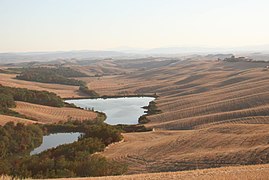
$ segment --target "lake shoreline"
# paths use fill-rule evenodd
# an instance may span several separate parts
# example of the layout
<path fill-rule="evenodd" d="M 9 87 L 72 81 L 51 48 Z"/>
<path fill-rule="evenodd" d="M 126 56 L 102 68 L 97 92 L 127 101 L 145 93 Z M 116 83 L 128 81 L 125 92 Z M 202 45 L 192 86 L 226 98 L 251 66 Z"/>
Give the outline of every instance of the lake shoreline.
<path fill-rule="evenodd" d="M 94 98 L 77 98 L 66 100 L 65 101 L 66 103 L 73 104 L 77 107 L 84 109 L 87 109 L 104 113 L 107 115 L 107 120 L 106 118 L 105 123 L 112 125 L 122 124 L 129 125 L 136 125 L 140 124 L 139 122 L 139 118 L 144 115 L 148 113 L 148 112 L 144 110 L 149 106 L 150 102 L 154 101 L 157 99 L 155 97 L 151 96 L 142 95 L 140 96 L 117 96 L 109 97 L 109 96 Z"/>
<path fill-rule="evenodd" d="M 41 153 L 49 149 L 55 148 L 61 145 L 68 144 L 70 144 L 76 141 L 78 141 L 79 137 L 84 133 L 81 132 L 60 132 L 56 133 L 52 133 L 47 135 L 44 135 L 42 140 L 42 144 L 31 151 L 30 153 L 31 157 L 32 155 L 36 155 Z M 58 139 L 58 142 L 55 141 Z M 66 137 L 67 136 L 69 137 Z"/>
<path fill-rule="evenodd" d="M 155 98 L 151 96 L 131 96 L 114 97 L 110 98 L 106 96 L 106 98 L 100 98 L 102 97 L 94 98 L 89 98 L 77 99 L 65 100 L 65 103 L 71 104 L 72 102 L 66 102 L 69 101 L 73 101 L 71 100 L 77 101 L 98 100 L 102 101 L 102 102 L 104 106 L 108 104 L 107 100 L 118 100 L 124 104 L 122 105 L 126 105 L 122 101 L 122 99 L 129 101 L 133 99 L 134 101 L 134 105 L 138 106 L 137 107 L 131 107 L 132 110 L 134 108 L 134 111 L 140 110 L 141 115 L 136 117 L 136 123 L 130 123 L 132 124 L 126 123 L 122 123 L 122 122 L 114 124 L 110 122 L 111 123 L 107 122 L 107 113 L 103 110 L 97 109 L 99 110 L 93 110 L 94 108 L 95 109 L 93 105 L 92 110 L 92 112 L 93 111 L 100 114 L 105 115 L 104 122 L 104 123 L 121 128 L 128 132 L 137 132 L 152 131 L 152 128 L 151 130 L 144 128 L 139 127 L 141 126 L 145 127 L 141 124 L 144 124 L 139 122 L 140 118 L 145 116 L 145 117 L 151 114 L 149 110 L 151 108 L 149 108 L 152 103 L 155 103 L 156 98 Z M 33 150 L 29 155 L 33 155 L 38 154 L 46 150 L 44 150 L 39 152 L 35 152 L 44 145 L 45 139 L 51 137 L 51 136 L 76 134 L 78 133 L 80 134 L 83 132 L 66 132 L 62 132 L 58 131 L 60 132 L 54 132 L 43 136 L 43 141 L 41 145 Z M 87 109 L 91 109 L 86 102 L 85 107 L 81 106 L 81 104 L 80 104 L 73 103 L 74 104 L 75 104 L 76 108 Z M 141 106 L 137 104 L 136 103 L 136 102 L 138 98 L 141 102 L 140 98 L 146 98 L 144 102 L 143 100 L 143 105 Z M 60 143 L 54 147 L 52 147 L 48 148 L 48 149 L 57 147 L 63 144 Z M 74 141 L 72 142 L 68 142 L 67 144 L 73 143 Z M 127 102 L 127 106 L 130 105 Z M 143 111 L 146 110 L 148 111 Z"/>
<path fill-rule="evenodd" d="M 153 94 L 148 94 L 150 95 L 142 94 L 135 94 L 131 95 L 105 95 L 97 97 L 85 96 L 78 97 L 62 98 L 62 99 L 66 101 L 67 100 L 73 100 L 88 99 L 100 99 L 100 98 L 104 99 L 115 98 L 122 98 L 137 97 L 151 97 L 156 99 L 160 96 Z"/>

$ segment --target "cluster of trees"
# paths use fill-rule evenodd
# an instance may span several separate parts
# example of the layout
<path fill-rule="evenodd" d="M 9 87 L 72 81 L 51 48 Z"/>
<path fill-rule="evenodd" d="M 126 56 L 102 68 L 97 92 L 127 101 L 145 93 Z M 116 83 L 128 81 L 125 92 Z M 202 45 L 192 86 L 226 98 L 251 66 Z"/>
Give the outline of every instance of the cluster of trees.
<path fill-rule="evenodd" d="M 9 122 L 5 125 L 0 127 L 0 174 L 11 174 L 11 173 L 16 166 L 19 167 L 18 165 L 22 157 L 27 156 L 31 150 L 38 146 L 42 143 L 42 139 L 43 135 L 42 129 L 35 125 L 30 125 L 26 126 L 22 124 L 18 123 L 16 126 L 13 122 Z"/>
<path fill-rule="evenodd" d="M 5 93 L 1 92 L 1 85 L 0 87 L 0 114 L 11 115 L 13 116 L 25 118 L 23 115 L 21 115 L 18 113 L 9 109 L 10 108 L 15 107 L 16 105 L 14 99 L 12 95 L 8 93 Z"/>
<path fill-rule="evenodd" d="M 6 94 L 2 92 L 1 91 L 1 85 L 0 87 L 0 109 L 5 109 L 13 107 L 15 107 L 15 104 L 14 99 L 12 95 L 8 93 L 9 94 Z"/>
<path fill-rule="evenodd" d="M 91 97 L 99 97 L 99 94 L 94 91 L 95 90 L 90 90 L 87 86 L 86 84 L 82 84 L 81 86 L 80 84 L 79 90 L 84 93 Z"/>
<path fill-rule="evenodd" d="M 49 68 L 43 67 L 40 67 L 36 68 L 21 68 L 21 73 L 15 77 L 18 79 L 45 83 L 52 83 L 68 85 L 79 86 L 79 91 L 80 91 L 92 97 L 98 97 L 99 95 L 94 91 L 89 89 L 84 81 L 73 79 L 71 78 L 74 77 L 86 77 L 87 75 L 78 71 L 72 69 L 67 67 Z"/>
<path fill-rule="evenodd" d="M 47 133 L 68 132 L 83 132 L 83 134 L 82 138 L 86 138 L 93 137 L 97 138 L 105 145 L 111 144 L 111 143 L 120 141 L 122 138 L 121 134 L 122 130 L 118 126 L 114 126 L 104 123 L 104 119 L 99 119 L 95 120 L 86 120 L 82 121 L 76 120 L 72 120 L 64 122 L 61 122 L 57 124 L 47 124 L 43 125 L 43 131 Z"/>
<path fill-rule="evenodd" d="M 116 127 L 122 131 L 126 133 L 133 132 L 143 132 L 152 131 L 152 128 L 145 127 L 144 125 L 139 124 L 133 125 L 119 124 L 114 126 Z"/>
<path fill-rule="evenodd" d="M 6 69 L 0 69 L 0 73 L 9 74 L 17 74 L 21 73 L 23 68 L 8 68 Z"/>
<path fill-rule="evenodd" d="M 126 170 L 126 166 L 111 160 L 106 159 L 106 158 L 99 155 L 91 154 L 87 152 L 82 150 L 77 153 L 75 157 L 70 158 L 60 154 L 58 155 L 54 154 L 51 150 L 38 156 L 33 156 L 27 159 L 21 164 L 20 173 L 17 174 L 17 177 L 21 177 L 26 178 L 26 177 L 39 178 L 59 178 L 82 177 L 101 176 L 118 175 L 123 174 Z M 60 146 L 57 149 L 61 148 L 66 151 L 65 147 Z M 89 148 L 96 145 L 90 144 Z"/>
<path fill-rule="evenodd" d="M 15 101 L 21 101 L 38 104 L 56 107 L 63 107 L 64 103 L 62 99 L 58 96 L 56 94 L 45 91 L 39 91 L 31 90 L 20 88 L 8 87 L 0 85 L 0 114 L 10 115 L 23 118 L 27 118 L 27 117 L 9 109 L 10 108 L 12 108 L 16 106 Z"/>
<path fill-rule="evenodd" d="M 147 116 L 155 114 L 161 113 L 161 109 L 160 111 L 156 105 L 156 102 L 152 101 L 151 101 L 148 106 L 143 107 L 143 108 L 148 110 L 146 112 L 147 114 L 141 116 L 138 121 L 140 124 L 145 124 L 149 122 L 150 121 L 147 117 Z"/>
<path fill-rule="evenodd" d="M 23 80 L 39 82 L 46 83 L 54 83 L 67 85 L 71 85 L 78 86 L 84 85 L 86 84 L 82 81 L 70 78 L 71 77 L 84 77 L 88 75 L 85 75 L 85 74 L 67 67 L 50 68 L 44 67 L 40 67 L 36 68 L 26 68 L 22 69 L 22 72 L 15 78 Z"/>
<path fill-rule="evenodd" d="M 25 88 L 17 88 L 4 86 L 0 85 L 0 97 L 1 99 L 0 103 L 0 107 L 7 107 L 5 108 L 14 107 L 15 104 L 14 101 L 21 101 L 38 104 L 56 107 L 63 107 L 64 103 L 62 99 L 54 93 L 43 91 L 30 90 Z"/>
<path fill-rule="evenodd" d="M 42 139 L 43 133 L 42 129 L 35 125 L 26 125 L 19 123 L 15 125 L 13 122 L 9 122 L 4 125 L 5 126 L 0 126 L 0 158 L 4 158 L 18 154 L 21 154 L 33 149 L 42 143 Z"/>
<path fill-rule="evenodd" d="M 88 120 L 90 121 L 74 121 L 62 122 L 58 124 L 42 125 L 36 125 L 24 126 L 20 124 L 14 127 L 14 124 L 10 123 L 3 126 L 4 132 L 0 131 L 0 150 L 2 155 L 0 158 L 0 173 L 14 177 L 25 178 L 29 177 L 36 178 L 84 177 L 89 176 L 102 176 L 123 174 L 127 169 L 126 165 L 109 160 L 95 153 L 102 151 L 108 144 L 122 140 L 121 132 L 118 128 L 106 124 L 102 121 L 98 120 L 94 121 Z M 67 132 L 82 132 L 83 134 L 76 142 L 59 146 L 43 152 L 37 155 L 29 156 L 29 151 L 41 143 L 42 131 L 44 133 Z M 8 147 L 9 149 L 1 148 L 3 147 Z"/>

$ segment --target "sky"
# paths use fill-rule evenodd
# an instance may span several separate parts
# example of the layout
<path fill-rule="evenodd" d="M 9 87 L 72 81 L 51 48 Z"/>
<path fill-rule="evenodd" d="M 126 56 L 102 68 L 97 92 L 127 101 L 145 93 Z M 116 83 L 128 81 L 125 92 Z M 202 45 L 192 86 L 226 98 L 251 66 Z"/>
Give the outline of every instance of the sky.
<path fill-rule="evenodd" d="M 72 50 L 97 50 L 139 48 L 146 49 L 162 47 L 231 47 L 269 44 L 269 23 L 268 19 L 269 15 L 269 0 L 0 0 L 0 52 L 20 52 Z"/>

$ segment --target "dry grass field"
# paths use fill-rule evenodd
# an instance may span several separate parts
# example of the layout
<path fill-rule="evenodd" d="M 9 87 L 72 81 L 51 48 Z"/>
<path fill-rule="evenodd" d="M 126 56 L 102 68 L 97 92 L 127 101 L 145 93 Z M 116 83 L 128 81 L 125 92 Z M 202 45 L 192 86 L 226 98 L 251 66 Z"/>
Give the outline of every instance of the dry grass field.
<path fill-rule="evenodd" d="M 147 67 L 141 63 L 138 67 L 137 63 L 135 72 L 132 67 L 130 72 L 120 75 L 115 75 L 84 79 L 89 83 L 89 87 L 99 93 L 106 95 L 151 94 L 157 93 L 159 97 L 156 102 L 158 107 L 163 113 L 149 116 L 150 122 L 146 126 L 155 128 L 155 132 L 124 134 L 125 141 L 110 147 L 102 154 L 109 158 L 129 164 L 128 174 L 140 173 L 173 171 L 226 166 L 252 164 L 260 164 L 269 163 L 269 100 L 268 96 L 269 80 L 269 72 L 262 69 L 268 63 L 234 63 L 215 61 L 179 61 L 159 67 Z M 124 62 L 116 61 L 115 64 L 126 69 Z"/>
<path fill-rule="evenodd" d="M 53 92 L 60 96 L 60 97 L 65 98 L 80 97 L 84 95 L 79 92 L 78 91 L 78 87 L 76 86 L 72 86 L 56 84 L 43 83 L 26 81 L 15 79 L 16 75 L 12 74 L 1 74 L 0 72 L 0 84 L 4 85 L 2 86 L 7 86 L 21 88 L 27 88 L 27 89 L 43 91 L 43 90 Z"/>
<path fill-rule="evenodd" d="M 134 133 L 124 134 L 124 142 L 122 143 L 111 146 L 102 154 L 107 157 L 119 161 L 127 163 L 129 166 L 129 174 L 137 173 L 174 171 L 194 169 L 237 165 L 244 164 L 251 164 L 268 163 L 269 146 L 268 143 L 268 134 L 269 126 L 263 127 L 256 125 L 220 125 L 214 127 L 197 130 L 190 130 L 174 131 L 162 130 L 153 132 L 141 133 Z"/>
<path fill-rule="evenodd" d="M 15 117 L 4 115 L 0 115 L 0 126 L 4 125 L 8 122 L 14 122 L 15 124 L 18 123 L 30 124 L 37 123 L 42 123 L 40 122 L 34 121 L 27 119 L 26 119 Z"/>
<path fill-rule="evenodd" d="M 227 167 L 217 168 L 198 170 L 186 171 L 176 172 L 154 173 L 143 174 L 133 175 L 113 176 L 103 177 L 81 178 L 67 178 L 70 180 L 162 180 L 166 179 L 173 180 L 198 180 L 196 179 L 203 180 L 255 180 L 267 180 L 269 172 L 269 165 L 254 165 L 252 166 L 243 166 Z M 0 176 L 0 180 L 10 180 L 12 177 L 4 176 Z M 60 178 L 56 180 L 61 180 Z"/>
<path fill-rule="evenodd" d="M 207 169 L 199 170 L 185 171 L 175 172 L 155 173 L 141 174 L 133 175 L 113 176 L 103 177 L 81 178 L 68 178 L 70 180 L 162 180 L 166 179 L 173 180 L 198 180 L 196 179 L 203 180 L 255 180 L 267 180 L 269 172 L 269 165 L 254 165 L 252 166 L 245 166 L 227 167 Z M 6 176 L 0 176 L 0 180 L 9 180 L 13 178 Z M 56 180 L 61 180 L 60 178 Z"/>
<path fill-rule="evenodd" d="M 163 174 L 150 174 L 116 177 L 118 179 L 162 179 L 163 177 L 189 179 L 193 178 L 206 179 L 261 179 L 267 179 L 268 165 L 263 165 L 229 168 L 225 167 L 233 166 L 269 163 L 269 71 L 265 71 L 264 68 L 268 63 L 235 62 L 237 63 L 210 60 L 166 61 L 146 59 L 135 61 L 106 61 L 86 66 L 76 66 L 76 68 L 93 76 L 101 73 L 101 77 L 92 77 L 80 78 L 88 83 L 89 88 L 102 95 L 116 95 L 155 94 L 159 96 L 155 103 L 162 113 L 149 116 L 150 122 L 145 126 L 154 128 L 154 132 L 136 133 L 125 133 L 123 142 L 109 146 L 102 154 L 108 158 L 128 164 L 129 169 L 127 174 L 134 174 L 179 171 L 185 172 Z M 51 108 L 18 102 L 18 106 L 14 110 L 27 116 L 37 119 L 41 122 L 48 123 L 55 122 L 63 118 L 67 118 L 67 114 L 63 109 Z M 72 86 L 52 85 L 21 81 L 12 79 L 13 75 L 4 75 L 0 82 L 4 85 L 27 87 L 31 89 L 42 88 L 56 93 L 63 97 L 80 96 Z M 186 172 L 184 170 L 204 169 L 214 167 L 224 167 L 220 169 L 212 169 Z M 69 112 L 72 116 L 81 115 Z"/>
<path fill-rule="evenodd" d="M 94 119 L 98 116 L 94 112 L 80 109 L 70 108 L 65 107 L 61 108 L 39 105 L 23 102 L 16 102 L 16 108 L 12 109 L 13 110 L 21 114 L 34 119 L 42 123 L 56 123 L 60 121 L 66 121 L 69 119 L 83 120 L 90 119 Z"/>
<path fill-rule="evenodd" d="M 245 166 L 229 167 L 219 168 L 200 170 L 187 171 L 177 172 L 155 173 L 144 174 L 134 175 L 116 176 L 112 177 L 84 178 L 70 178 L 73 180 L 169 180 L 198 180 L 196 179 L 203 180 L 258 180 L 266 180 L 268 179 L 269 169 L 269 165 L 258 165 L 254 166 Z"/>

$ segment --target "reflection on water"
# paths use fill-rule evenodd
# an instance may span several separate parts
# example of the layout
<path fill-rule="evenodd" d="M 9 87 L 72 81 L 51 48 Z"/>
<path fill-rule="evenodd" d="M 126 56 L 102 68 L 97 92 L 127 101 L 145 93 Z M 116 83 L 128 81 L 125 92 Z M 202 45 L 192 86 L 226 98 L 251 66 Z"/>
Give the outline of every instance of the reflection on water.
<path fill-rule="evenodd" d="M 109 98 L 105 99 L 101 98 L 95 99 L 89 99 L 69 100 L 65 101 L 68 103 L 72 103 L 79 107 L 84 108 L 88 108 L 103 112 L 107 115 L 106 123 L 114 125 L 117 124 L 137 124 L 138 122 L 138 118 L 144 114 L 145 109 L 141 108 L 144 106 L 148 106 L 150 101 L 151 102 L 156 98 L 150 97 L 126 97 L 122 98 Z"/>
<path fill-rule="evenodd" d="M 56 147 L 63 144 L 67 144 L 72 143 L 78 140 L 78 136 L 79 138 L 82 133 L 79 133 L 75 132 L 77 133 L 60 133 L 52 134 L 45 136 L 43 136 L 43 141 L 41 145 L 33 150 L 30 154 L 31 155 L 38 154 L 48 149 Z"/>

